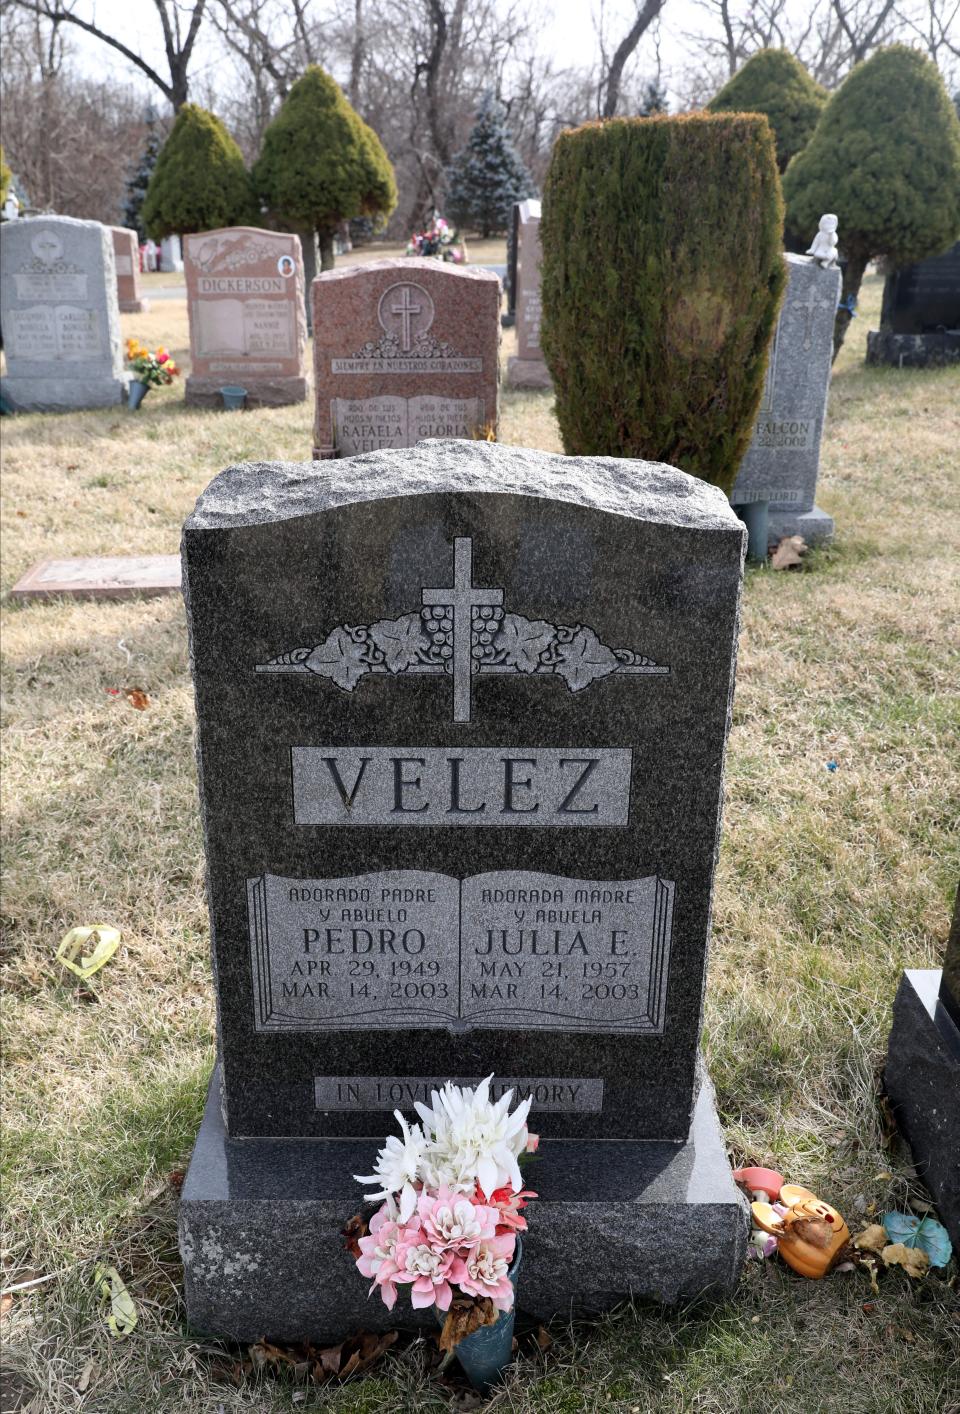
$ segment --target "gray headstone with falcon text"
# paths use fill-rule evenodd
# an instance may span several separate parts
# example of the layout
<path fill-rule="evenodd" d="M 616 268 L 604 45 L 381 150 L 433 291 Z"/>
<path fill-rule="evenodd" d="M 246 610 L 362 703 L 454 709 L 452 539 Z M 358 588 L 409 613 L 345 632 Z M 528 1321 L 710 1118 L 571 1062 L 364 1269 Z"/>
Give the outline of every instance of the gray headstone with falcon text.
<path fill-rule="evenodd" d="M 788 284 L 771 346 L 763 395 L 751 444 L 740 466 L 731 501 L 735 505 L 766 500 L 770 505 L 769 528 L 772 542 L 786 535 L 801 534 L 808 544 L 822 543 L 833 536 L 834 520 L 815 504 L 820 454 L 832 365 L 834 327 L 841 286 L 841 272 L 838 267 L 824 268 L 812 257 L 787 254 Z"/>

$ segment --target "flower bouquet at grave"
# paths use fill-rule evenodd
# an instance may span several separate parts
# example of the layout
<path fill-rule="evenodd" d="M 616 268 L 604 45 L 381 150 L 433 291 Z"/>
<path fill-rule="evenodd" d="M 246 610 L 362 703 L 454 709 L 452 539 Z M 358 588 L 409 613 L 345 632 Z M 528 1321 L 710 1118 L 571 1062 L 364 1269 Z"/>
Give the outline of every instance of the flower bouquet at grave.
<path fill-rule="evenodd" d="M 414 233 L 411 237 L 406 248 L 406 255 L 426 257 L 459 264 L 466 263 L 466 248 L 457 230 L 451 228 L 445 219 L 434 213 L 430 226 L 423 231 Z"/>
<path fill-rule="evenodd" d="M 141 385 L 144 391 L 135 397 L 131 393 L 130 402 L 132 407 L 137 407 L 151 387 L 169 385 L 180 372 L 178 367 L 167 350 L 161 346 L 153 353 L 135 338 L 129 338 L 126 342 L 126 353 L 128 363 L 135 375 L 135 385 Z"/>
<path fill-rule="evenodd" d="M 511 1357 L 515 1282 L 527 1223 L 521 1211 L 536 1194 L 524 1188 L 519 1162 L 536 1151 L 539 1139 L 527 1129 L 528 1098 L 511 1113 L 512 1089 L 495 1101 L 490 1098 L 491 1075 L 474 1089 L 448 1083 L 431 1094 L 431 1106 L 415 1103 L 421 1123 L 411 1125 L 395 1110 L 403 1137 L 389 1136 L 370 1176 L 355 1176 L 358 1182 L 377 1187 L 369 1199 L 382 1203 L 368 1223 L 354 1219 L 345 1231 L 359 1271 L 372 1282 L 388 1309 L 394 1309 L 399 1290 L 408 1289 L 413 1309 L 435 1308 L 442 1327 L 440 1349 L 456 1352 L 471 1381 L 484 1388 Z"/>

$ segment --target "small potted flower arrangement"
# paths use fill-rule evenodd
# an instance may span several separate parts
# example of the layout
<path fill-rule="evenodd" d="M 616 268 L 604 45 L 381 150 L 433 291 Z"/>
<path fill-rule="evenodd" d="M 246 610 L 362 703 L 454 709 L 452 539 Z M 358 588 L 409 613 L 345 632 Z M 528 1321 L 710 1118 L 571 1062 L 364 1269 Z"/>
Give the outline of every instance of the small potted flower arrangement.
<path fill-rule="evenodd" d="M 413 233 L 406 248 L 406 255 L 440 259 L 446 262 L 464 264 L 467 260 L 466 247 L 459 235 L 439 214 L 434 213 L 430 225 L 423 231 Z"/>
<path fill-rule="evenodd" d="M 353 1220 L 346 1229 L 359 1272 L 369 1279 L 389 1310 L 394 1308 L 399 1290 L 408 1288 L 413 1309 L 434 1308 L 441 1330 L 440 1349 L 455 1353 L 472 1384 L 484 1392 L 511 1359 L 516 1284 L 527 1223 L 521 1211 L 536 1194 L 524 1188 L 519 1162 L 536 1151 L 540 1139 L 525 1124 L 531 1100 L 522 1101 L 511 1114 L 512 1089 L 491 1100 L 491 1075 L 474 1089 L 449 1083 L 431 1094 L 431 1105 L 415 1104 L 421 1122 L 410 1125 L 399 1111 L 394 1111 L 403 1137 L 390 1136 L 378 1155 L 373 1174 L 355 1177 L 360 1184 L 376 1186 L 368 1199 L 382 1204 L 368 1222 Z"/>
<path fill-rule="evenodd" d="M 136 410 L 152 386 L 169 386 L 180 371 L 167 350 L 161 346 L 153 353 L 135 338 L 129 338 L 126 343 L 127 360 L 136 377 L 128 389 L 128 404 L 131 410 Z"/>

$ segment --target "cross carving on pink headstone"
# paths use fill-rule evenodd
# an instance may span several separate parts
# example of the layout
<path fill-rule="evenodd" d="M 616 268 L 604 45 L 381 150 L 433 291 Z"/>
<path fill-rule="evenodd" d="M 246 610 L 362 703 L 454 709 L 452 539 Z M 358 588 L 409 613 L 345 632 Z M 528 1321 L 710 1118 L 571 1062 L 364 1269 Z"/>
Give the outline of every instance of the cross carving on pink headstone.
<path fill-rule="evenodd" d="M 408 352 L 412 346 L 411 327 L 411 316 L 422 313 L 422 306 L 410 303 L 410 290 L 408 286 L 401 286 L 400 305 L 396 304 L 391 306 L 391 313 L 400 317 L 401 321 L 401 347 L 404 352 Z"/>

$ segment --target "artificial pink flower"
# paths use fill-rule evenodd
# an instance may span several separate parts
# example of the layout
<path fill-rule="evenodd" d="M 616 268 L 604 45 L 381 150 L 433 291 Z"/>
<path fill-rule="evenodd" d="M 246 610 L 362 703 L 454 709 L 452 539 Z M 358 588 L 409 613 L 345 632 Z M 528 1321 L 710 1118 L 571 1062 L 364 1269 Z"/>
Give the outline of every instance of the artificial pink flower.
<path fill-rule="evenodd" d="M 414 1309 L 425 1308 L 435 1304 L 439 1310 L 448 1310 L 454 1295 L 451 1283 L 461 1282 L 462 1261 L 454 1250 L 438 1252 L 431 1247 L 422 1228 L 412 1223 L 404 1232 L 397 1244 L 396 1256 L 400 1269 L 394 1278 L 395 1282 L 411 1285 L 411 1304 Z"/>
<path fill-rule="evenodd" d="M 535 1154 L 539 1147 L 540 1135 L 528 1132 L 525 1152 L 529 1154 Z"/>
<path fill-rule="evenodd" d="M 438 1253 L 449 1251 L 462 1251 L 475 1247 L 482 1239 L 494 1237 L 499 1219 L 499 1212 L 494 1206 L 487 1206 L 478 1198 L 452 1193 L 448 1187 L 442 1186 L 435 1193 L 425 1188 L 418 1197 L 417 1214 L 426 1239 L 432 1250 Z"/>
<path fill-rule="evenodd" d="M 520 1209 L 525 1208 L 527 1200 L 538 1196 L 533 1190 L 524 1190 L 515 1194 L 509 1186 L 496 1189 L 488 1201 L 478 1184 L 473 1202 L 487 1202 L 498 1212 L 496 1235 L 500 1236 L 508 1232 L 524 1232 L 528 1229 L 526 1219 L 521 1216 Z"/>
<path fill-rule="evenodd" d="M 514 1296 L 513 1288 L 507 1274 L 515 1252 L 516 1238 L 514 1233 L 508 1233 L 483 1241 L 464 1258 L 462 1271 L 454 1278 L 466 1294 L 492 1299 L 495 1308 L 503 1312 L 512 1308 Z"/>
<path fill-rule="evenodd" d="M 397 1258 L 397 1245 L 406 1230 L 395 1221 L 396 1209 L 391 1203 L 384 1203 L 370 1222 L 370 1234 L 358 1240 L 362 1255 L 355 1262 L 362 1275 L 372 1278 L 370 1293 L 378 1286 L 386 1308 L 392 1309 L 397 1299 L 396 1282 L 399 1269 Z"/>

